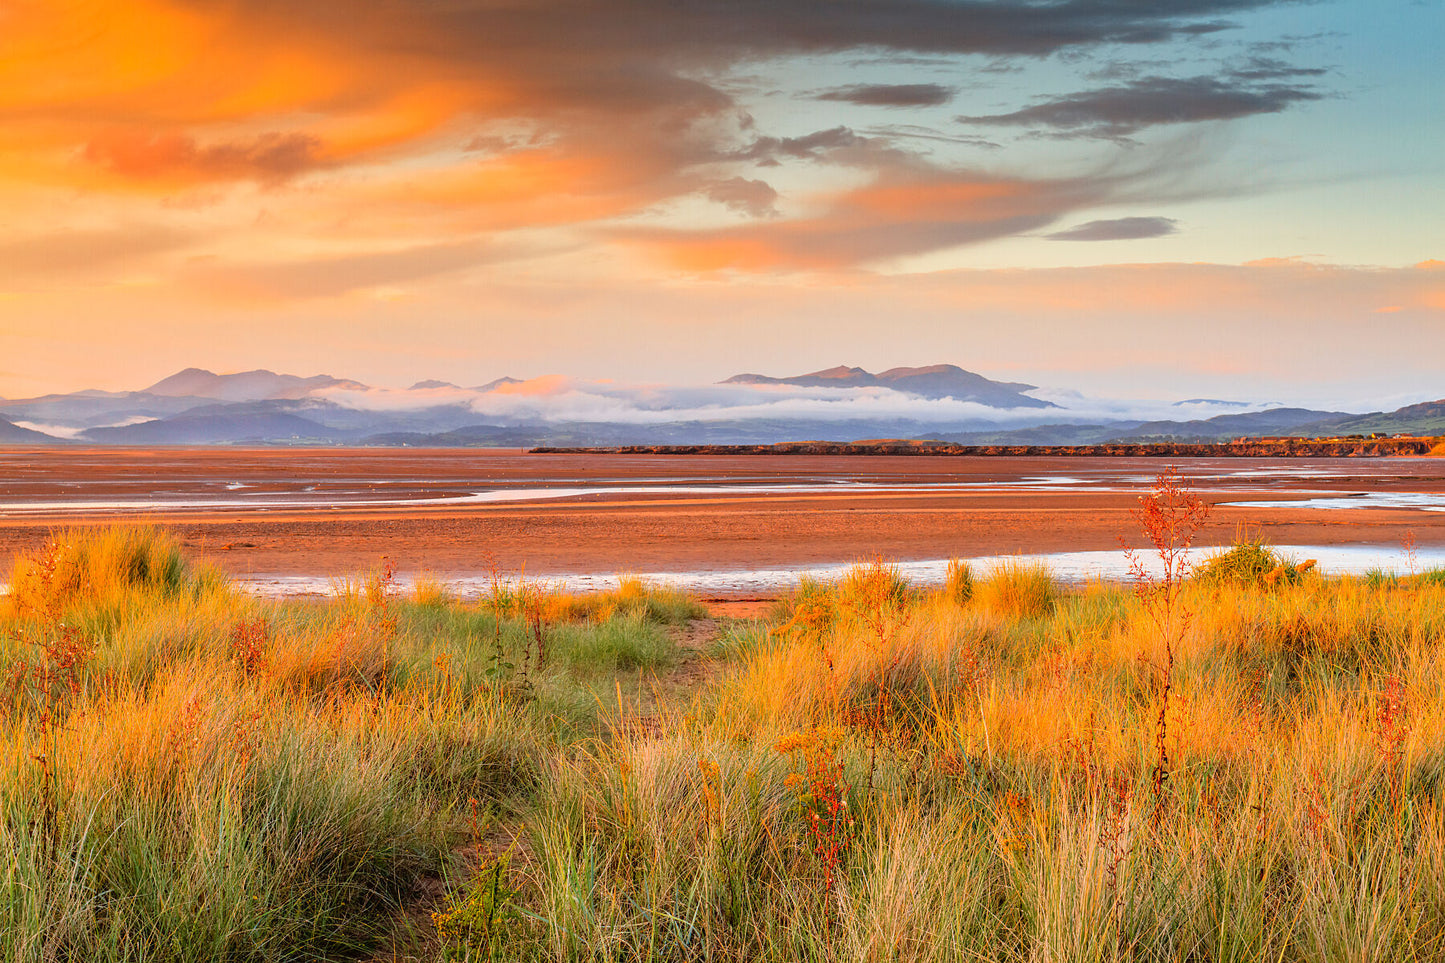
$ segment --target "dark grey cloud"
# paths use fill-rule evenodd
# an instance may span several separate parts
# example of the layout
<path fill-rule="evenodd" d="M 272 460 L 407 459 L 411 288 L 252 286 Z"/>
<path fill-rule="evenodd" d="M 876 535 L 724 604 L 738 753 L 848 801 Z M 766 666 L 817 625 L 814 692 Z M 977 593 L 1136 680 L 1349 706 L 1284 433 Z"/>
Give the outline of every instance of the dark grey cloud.
<path fill-rule="evenodd" d="M 1149 45 L 1218 32 L 1234 26 L 1229 18 L 1294 0 L 938 0 L 570 0 L 368 0 L 361 14 L 355 0 L 188 0 L 192 5 L 219 9 L 242 19 L 255 18 L 277 35 L 317 34 L 355 48 L 451 65 L 457 75 L 500 73 L 519 83 L 517 94 L 544 93 L 546 101 L 650 108 L 669 98 L 691 100 L 708 95 L 688 87 L 699 70 L 720 69 L 782 56 L 859 52 L 901 62 L 901 58 L 970 54 L 1005 59 L 1019 55 L 1037 57 L 1110 45 Z"/>
<path fill-rule="evenodd" d="M 359 66 L 355 89 L 327 93 L 305 107 L 316 114 L 365 112 L 369 106 L 395 103 L 397 92 L 433 81 L 450 93 L 455 119 L 526 120 L 552 154 L 633 156 L 649 190 L 633 190 L 621 173 L 613 179 L 642 205 L 699 191 L 718 174 L 709 165 L 746 160 L 765 166 L 786 158 L 839 160 L 850 164 L 887 163 L 886 142 L 858 152 L 864 138 L 846 128 L 795 139 L 754 131 L 728 82 L 735 72 L 789 56 L 867 55 L 892 64 L 931 58 L 946 65 L 962 54 L 981 56 L 1001 70 L 1015 58 L 1091 52 L 1102 46 L 1160 44 L 1229 29 L 1234 18 L 1294 0 L 865 0 L 374 0 L 359 5 L 353 0 L 180 0 L 187 5 L 215 11 L 261 36 L 279 36 L 341 50 Z M 297 138 L 214 145 L 174 140 L 95 146 L 90 159 L 136 176 L 168 166 L 206 169 L 210 176 L 284 180 L 314 168 L 370 160 L 362 151 L 340 159 L 331 145 Z M 902 108 L 944 104 L 949 88 L 938 82 L 861 84 L 823 93 L 838 100 Z M 498 141 L 473 141 L 478 150 L 497 150 Z"/>
<path fill-rule="evenodd" d="M 1043 229 L 1092 205 L 1090 191 L 1031 185 L 1028 202 L 1006 203 L 973 172 L 956 169 L 946 157 L 928 169 L 927 132 L 872 136 L 841 126 L 793 137 L 758 129 L 730 80 L 788 57 L 869 56 L 892 61 L 974 55 L 1001 71 L 1017 60 L 1178 41 L 1229 29 L 1233 18 L 1294 0 L 680 0 L 367 0 L 179 0 L 245 22 L 250 34 L 341 52 L 356 67 L 354 88 L 316 92 L 298 113 L 365 118 L 419 92 L 446 91 L 436 103 L 451 116 L 432 120 L 414 139 L 377 148 L 398 154 L 443 132 L 467 129 L 481 135 L 470 144 L 481 154 L 508 149 L 510 125 L 521 125 L 562 185 L 516 201 L 482 190 L 467 222 L 469 229 L 491 231 L 580 218 L 597 222 L 653 209 L 681 197 L 704 197 L 756 215 L 772 210 L 771 186 L 752 180 L 757 168 L 792 160 L 848 165 L 870 173 L 878 190 L 860 195 L 806 224 L 773 219 L 735 226 L 740 238 L 776 253 L 777 263 L 853 265 Z M 1119 136 L 1147 125 L 1263 113 L 1318 94 L 1283 76 L 1272 81 L 1139 79 L 977 122 L 1037 125 L 1071 135 Z M 97 149 L 93 160 L 135 172 L 190 166 L 264 180 L 290 177 L 310 166 L 371 161 L 363 149 L 339 162 L 334 145 L 300 140 L 257 140 L 218 145 L 182 139 L 140 141 L 133 152 Z M 366 274 L 409 280 L 413 255 L 402 253 L 370 261 L 337 261 L 295 278 L 260 266 L 248 276 L 260 286 L 323 294 Z M 824 93 L 841 100 L 903 107 L 936 105 L 948 91 L 941 83 L 857 85 Z M 437 261 L 464 267 L 476 251 L 440 250 Z M 909 78 L 952 80 L 935 72 L 914 72 Z M 447 204 L 437 204 L 438 219 L 457 216 Z M 1118 201 L 1119 184 L 1099 191 Z"/>
<path fill-rule="evenodd" d="M 774 206 L 778 196 L 777 191 L 765 181 L 745 178 L 739 176 L 711 184 L 706 193 L 708 198 L 741 213 L 760 218 L 773 216 L 777 213 Z"/>
<path fill-rule="evenodd" d="M 774 162 L 781 157 L 797 159 L 817 159 L 833 151 L 862 147 L 868 144 L 868 139 L 857 134 L 845 125 L 796 137 L 759 137 L 744 149 L 733 155 L 737 159 Z"/>
<path fill-rule="evenodd" d="M 1090 221 L 1066 230 L 1045 235 L 1046 239 L 1060 241 L 1107 241 L 1155 238 L 1177 233 L 1177 221 L 1166 217 L 1148 216 Z"/>
<path fill-rule="evenodd" d="M 926 83 L 922 84 L 876 84 L 854 85 L 837 88 L 815 95 L 818 100 L 850 103 L 862 106 L 873 106 L 894 108 L 936 106 L 948 103 L 954 95 L 955 89 L 938 84 Z"/>
<path fill-rule="evenodd" d="M 1258 84 L 1232 78 L 1200 77 L 1180 79 L 1154 76 L 1115 86 L 1058 97 L 1011 113 L 958 117 L 961 123 L 1018 126 L 1050 129 L 1065 136 L 1122 138 L 1151 126 L 1231 119 L 1283 111 L 1294 103 L 1323 99 L 1324 94 L 1310 86 L 1284 83 Z"/>
<path fill-rule="evenodd" d="M 580 52 L 644 52 L 654 55 L 708 56 L 708 50 L 729 57 L 797 52 L 810 53 L 869 48 L 927 53 L 1050 54 L 1066 48 L 1102 44 L 1144 44 L 1216 32 L 1233 26 L 1227 18 L 1275 4 L 1278 0 L 1069 0 L 879 0 L 711 0 L 544 0 L 500 4 L 492 0 L 393 0 L 375 6 L 404 8 L 412 22 L 428 22 L 458 44 L 533 53 L 539 46 L 568 47 Z M 352 0 L 302 0 L 300 5 L 352 28 L 358 22 Z M 274 6 L 267 0 L 252 0 L 257 5 Z"/>
<path fill-rule="evenodd" d="M 891 140 L 920 140 L 963 145 L 991 150 L 1001 149 L 1002 145 L 986 138 L 970 134 L 947 133 L 927 126 L 907 124 L 888 124 L 868 128 L 863 132 L 867 137 Z"/>

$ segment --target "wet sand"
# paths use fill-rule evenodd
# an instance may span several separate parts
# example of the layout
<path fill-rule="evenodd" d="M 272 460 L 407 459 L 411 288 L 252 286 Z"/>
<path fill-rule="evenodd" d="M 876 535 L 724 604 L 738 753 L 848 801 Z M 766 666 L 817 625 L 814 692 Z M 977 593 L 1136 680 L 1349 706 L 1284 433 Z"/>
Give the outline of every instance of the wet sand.
<path fill-rule="evenodd" d="M 0 449 L 0 558 L 37 547 L 59 526 L 154 521 L 174 527 L 186 545 L 237 575 L 344 575 L 368 569 L 386 555 L 405 573 L 478 574 L 491 568 L 540 576 L 598 572 L 783 568 L 842 563 L 878 556 L 897 561 L 1117 549 L 1122 538 L 1136 545 L 1143 539 L 1129 512 L 1165 462 L 1159 459 L 926 457 L 548 455 L 488 450 L 323 449 Z M 1362 508 L 1264 507 L 1247 504 L 1375 494 L 1427 496 L 1424 505 L 1445 504 L 1445 460 L 1434 458 L 1308 459 L 1181 459 L 1177 466 L 1215 507 L 1200 544 L 1228 544 L 1243 527 L 1277 545 L 1399 544 L 1409 530 L 1422 547 L 1445 546 L 1445 511 L 1393 506 Z"/>

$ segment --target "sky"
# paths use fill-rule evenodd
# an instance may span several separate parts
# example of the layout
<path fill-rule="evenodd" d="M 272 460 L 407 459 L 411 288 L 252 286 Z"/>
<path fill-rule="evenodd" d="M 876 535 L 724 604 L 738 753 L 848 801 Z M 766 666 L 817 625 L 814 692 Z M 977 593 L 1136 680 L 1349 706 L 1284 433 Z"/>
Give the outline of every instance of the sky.
<path fill-rule="evenodd" d="M 382 386 L 553 376 L 644 385 L 704 385 L 743 371 L 785 376 L 843 363 L 869 369 L 951 362 L 990 377 L 1100 398 L 1231 398 L 1370 410 L 1445 396 L 1445 112 L 1439 109 L 1442 3 L 1401 0 L 730 0 L 0 0 L 0 397 L 145 386 L 183 367 L 332 374 Z"/>

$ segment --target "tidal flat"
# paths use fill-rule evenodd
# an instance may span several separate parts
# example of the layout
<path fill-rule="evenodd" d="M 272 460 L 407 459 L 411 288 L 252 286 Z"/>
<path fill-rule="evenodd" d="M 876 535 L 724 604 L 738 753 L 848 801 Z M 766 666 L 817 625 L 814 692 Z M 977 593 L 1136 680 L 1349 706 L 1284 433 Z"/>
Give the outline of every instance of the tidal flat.
<path fill-rule="evenodd" d="M 915 568 L 910 577 L 934 582 L 950 557 L 1046 556 L 1060 577 L 1112 577 L 1120 540 L 1136 541 L 1132 512 L 1168 461 L 1145 458 L 551 455 L 487 449 L 77 448 L 0 451 L 0 557 L 36 549 L 56 527 L 150 521 L 167 525 L 183 544 L 233 576 L 274 590 L 314 593 L 387 557 L 403 580 L 430 574 L 468 587 L 485 584 L 496 573 L 561 580 L 574 588 L 608 587 L 619 573 L 641 573 L 687 585 L 707 597 L 772 596 L 792 590 L 803 574 L 832 575 L 860 560 L 880 558 Z M 1215 507 L 1196 544 L 1221 547 L 1247 535 L 1319 560 L 1341 556 L 1331 570 L 1342 573 L 1405 564 L 1400 547 L 1409 537 L 1423 556 L 1445 549 L 1445 458 L 1185 459 L 1177 464 L 1188 483 Z"/>

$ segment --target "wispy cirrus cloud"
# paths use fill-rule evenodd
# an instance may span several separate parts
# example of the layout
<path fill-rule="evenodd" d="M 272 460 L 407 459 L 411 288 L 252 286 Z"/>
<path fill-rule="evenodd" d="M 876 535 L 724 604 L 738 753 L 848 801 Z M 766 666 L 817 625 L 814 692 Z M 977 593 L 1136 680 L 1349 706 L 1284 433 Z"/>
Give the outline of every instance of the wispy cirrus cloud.
<path fill-rule="evenodd" d="M 1118 139 L 1155 126 L 1238 119 L 1261 114 L 1278 113 L 1295 104 L 1322 99 L 1326 95 L 1313 86 L 1282 82 L 1264 83 L 1246 76 L 1235 75 L 1226 77 L 1202 76 L 1187 78 L 1149 76 L 1118 85 L 1051 98 L 1024 109 L 998 114 L 957 117 L 961 123 L 990 126 L 1018 126 L 1050 131 L 1052 136 Z"/>
<path fill-rule="evenodd" d="M 196 241 L 196 232 L 152 221 L 148 223 L 130 223 L 110 226 L 13 233 L 0 243 L 0 283 L 22 284 L 39 279 L 73 275 L 103 269 L 125 269 L 152 258 L 182 250 Z"/>
<path fill-rule="evenodd" d="M 1090 221 L 1065 230 L 1044 235 L 1050 240 L 1065 241 L 1106 241 L 1157 238 L 1177 233 L 1177 221 L 1165 217 L 1152 216 L 1148 217 L 1131 217 Z"/>
<path fill-rule="evenodd" d="M 359 290 L 376 289 L 428 279 L 522 256 L 520 251 L 500 248 L 484 240 L 463 240 L 455 242 L 403 247 L 300 260 L 246 261 L 194 261 L 181 270 L 180 281 L 193 289 L 239 300 L 288 301 L 338 296 Z"/>

